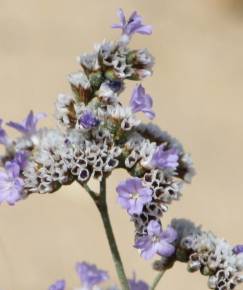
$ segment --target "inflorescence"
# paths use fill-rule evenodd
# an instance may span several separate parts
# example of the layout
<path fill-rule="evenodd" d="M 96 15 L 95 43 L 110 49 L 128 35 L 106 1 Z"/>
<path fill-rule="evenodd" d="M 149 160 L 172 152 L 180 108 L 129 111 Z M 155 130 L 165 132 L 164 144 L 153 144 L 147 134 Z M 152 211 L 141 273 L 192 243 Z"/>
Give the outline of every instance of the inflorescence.
<path fill-rule="evenodd" d="M 144 124 L 139 119 L 137 113 L 143 113 L 150 121 L 155 117 L 152 98 L 140 83 L 145 78 L 152 75 L 154 59 L 147 49 L 132 49 L 128 46 L 132 37 L 136 33 L 147 35 L 152 33 L 151 25 L 143 25 L 141 16 L 135 11 L 127 21 L 121 8 L 118 12 L 120 23 L 112 26 L 122 30 L 122 34 L 118 41 L 114 42 L 105 41 L 95 47 L 94 52 L 81 55 L 78 60 L 82 70 L 69 74 L 68 78 L 72 91 L 70 95 L 60 94 L 56 102 L 56 117 L 58 124 L 56 129 L 37 128 L 37 123 L 47 115 L 41 113 L 35 114 L 31 111 L 22 123 L 10 122 L 5 124 L 18 131 L 21 135 L 13 141 L 2 126 L 4 121 L 0 120 L 0 143 L 5 146 L 5 153 L 1 158 L 2 171 L 0 173 L 0 202 L 7 202 L 10 206 L 34 193 L 54 193 L 62 186 L 70 184 L 75 181 L 84 186 L 92 177 L 100 180 L 107 177 L 117 168 L 125 169 L 131 176 L 117 185 L 118 202 L 127 212 L 135 226 L 135 246 L 141 253 L 142 257 L 149 259 L 158 255 L 162 258 L 153 265 L 158 270 L 170 266 L 177 260 L 188 262 L 189 271 L 199 270 L 205 275 L 209 275 L 209 288 L 223 290 L 233 289 L 243 278 L 239 273 L 243 267 L 243 247 L 232 247 L 212 234 L 203 232 L 192 224 L 181 220 L 174 220 L 166 230 L 162 229 L 161 219 L 171 202 L 181 197 L 183 185 L 190 182 L 195 173 L 192 161 L 189 154 L 185 152 L 180 142 L 152 123 Z M 108 275 L 85 263 L 80 263 L 76 268 L 85 289 L 93 289 L 93 286 L 108 279 Z M 123 106 L 119 95 L 125 90 L 125 80 L 137 81 L 128 105 Z M 133 279 L 129 286 L 134 290 L 149 289 L 144 282 Z M 59 281 L 49 290 L 64 290 L 65 281 Z"/>
<path fill-rule="evenodd" d="M 107 272 L 103 270 L 97 268 L 96 265 L 89 264 L 85 262 L 81 262 L 76 264 L 76 271 L 81 283 L 81 288 L 76 288 L 73 290 L 101 290 L 100 286 L 99 285 L 103 283 L 105 283 L 109 280 L 109 276 Z M 130 289 L 133 290 L 149 290 L 149 288 L 148 284 L 141 280 L 137 280 L 136 277 L 135 272 L 132 278 L 128 280 Z M 66 288 L 66 284 L 65 280 L 59 280 L 50 286 L 48 290 L 65 290 Z M 119 290 L 119 289 L 116 285 L 112 285 L 105 288 L 107 290 Z"/>

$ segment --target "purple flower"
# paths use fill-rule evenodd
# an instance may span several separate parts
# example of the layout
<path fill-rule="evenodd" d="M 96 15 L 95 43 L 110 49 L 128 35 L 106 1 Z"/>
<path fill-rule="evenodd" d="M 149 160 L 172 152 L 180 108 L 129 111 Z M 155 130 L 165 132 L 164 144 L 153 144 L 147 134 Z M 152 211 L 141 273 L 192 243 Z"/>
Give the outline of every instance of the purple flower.
<path fill-rule="evenodd" d="M 64 280 L 59 280 L 57 281 L 52 285 L 47 289 L 49 290 L 64 290 L 66 285 L 66 284 Z"/>
<path fill-rule="evenodd" d="M 76 268 L 76 269 L 82 284 L 83 282 L 83 286 L 89 290 L 90 290 L 96 285 L 107 280 L 108 280 L 109 277 L 106 271 L 100 270 L 94 265 L 89 264 L 85 262 L 81 262 L 83 263 L 77 263 Z"/>
<path fill-rule="evenodd" d="M 159 145 L 161 146 L 158 146 L 153 154 L 150 164 L 155 168 L 164 169 L 176 169 L 176 168 L 178 165 L 178 160 L 179 158 L 177 149 L 173 148 L 172 149 L 164 150 L 164 145 Z"/>
<path fill-rule="evenodd" d="M 117 13 L 120 20 L 120 23 L 118 24 L 114 24 L 113 23 L 112 28 L 122 29 L 123 36 L 124 35 L 131 36 L 135 33 L 137 33 L 145 35 L 150 35 L 152 32 L 152 26 L 150 25 L 144 25 L 142 22 L 142 18 L 135 10 L 129 18 L 127 22 L 125 16 L 125 15 L 122 9 L 118 9 Z"/>
<path fill-rule="evenodd" d="M 79 120 L 79 124 L 83 126 L 83 128 L 88 129 L 90 129 L 96 127 L 99 123 L 99 121 L 94 115 L 91 111 L 87 110 L 88 111 L 85 111 L 82 115 Z"/>
<path fill-rule="evenodd" d="M 243 245 L 236 245 L 233 249 L 234 254 L 238 255 L 239 254 L 243 253 Z"/>
<path fill-rule="evenodd" d="M 38 113 L 34 115 L 33 111 L 30 111 L 30 112 L 26 118 L 20 123 L 18 123 L 10 121 L 7 125 L 15 129 L 25 135 L 32 134 L 34 134 L 36 131 L 37 123 L 41 120 L 46 117 L 46 114 L 44 113 Z"/>
<path fill-rule="evenodd" d="M 153 102 L 151 96 L 145 93 L 145 90 L 143 86 L 141 85 L 137 85 L 133 91 L 132 96 L 130 102 L 130 106 L 131 108 L 134 113 L 139 112 L 143 112 L 149 119 L 153 119 L 155 117 L 155 113 L 152 110 Z"/>
<path fill-rule="evenodd" d="M 129 279 L 128 282 L 129 282 L 130 290 L 149 290 L 149 288 L 148 284 L 141 280 L 137 281 L 136 278 L 135 273 L 133 276 L 133 279 Z"/>
<path fill-rule="evenodd" d="M 176 240 L 177 236 L 177 234 L 175 230 L 170 226 L 168 227 L 166 231 L 163 231 L 161 226 L 159 222 L 157 221 L 150 221 L 148 225 L 147 230 L 148 234 L 147 235 L 137 239 L 134 247 L 141 250 L 141 256 L 145 259 L 150 259 L 156 254 L 167 257 L 169 257 L 174 254 L 175 250 L 175 247 L 170 243 L 172 243 Z"/>
<path fill-rule="evenodd" d="M 20 171 L 20 166 L 14 161 L 7 161 L 5 165 L 5 171 L 0 172 L 0 204 L 4 201 L 8 202 L 9 205 L 14 205 L 15 203 L 16 202 L 22 198 L 22 191 L 24 183 L 22 179 L 19 177 Z"/>
<path fill-rule="evenodd" d="M 127 210 L 129 214 L 141 214 L 144 205 L 152 200 L 152 190 L 144 186 L 140 178 L 135 177 L 135 178 L 128 179 L 122 182 L 117 186 L 116 190 L 118 193 L 118 201 L 121 206 Z"/>
<path fill-rule="evenodd" d="M 0 144 L 7 145 L 9 144 L 9 138 L 7 136 L 6 132 L 2 127 L 3 121 L 4 120 L 0 119 Z"/>
<path fill-rule="evenodd" d="M 13 161 L 14 163 L 15 161 L 18 165 L 21 171 L 22 170 L 25 168 L 25 167 L 27 163 L 28 159 L 28 153 L 25 151 L 21 151 L 16 153 L 14 158 Z"/>

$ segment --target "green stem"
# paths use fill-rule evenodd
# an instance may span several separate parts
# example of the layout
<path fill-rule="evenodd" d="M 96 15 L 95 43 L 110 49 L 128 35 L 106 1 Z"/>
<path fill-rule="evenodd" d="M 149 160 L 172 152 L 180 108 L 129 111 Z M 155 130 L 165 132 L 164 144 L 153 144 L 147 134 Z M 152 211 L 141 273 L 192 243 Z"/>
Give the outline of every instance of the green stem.
<path fill-rule="evenodd" d="M 95 202 L 97 202 L 99 197 L 94 191 L 90 189 L 90 187 L 86 184 L 85 184 L 81 186 L 85 187 L 84 188 L 90 195 Z"/>
<path fill-rule="evenodd" d="M 86 184 L 85 188 L 95 202 L 96 205 L 100 213 L 102 219 L 106 234 L 109 244 L 112 256 L 115 266 L 117 274 L 121 284 L 122 290 L 129 290 L 129 286 L 128 282 L 120 255 L 115 238 L 112 227 L 109 215 L 106 198 L 106 180 L 104 177 L 100 183 L 100 195 L 95 194 Z"/>
<path fill-rule="evenodd" d="M 151 288 L 150 286 L 150 290 L 155 290 L 159 283 L 165 272 L 165 270 L 162 270 L 155 278 L 153 282 Z"/>

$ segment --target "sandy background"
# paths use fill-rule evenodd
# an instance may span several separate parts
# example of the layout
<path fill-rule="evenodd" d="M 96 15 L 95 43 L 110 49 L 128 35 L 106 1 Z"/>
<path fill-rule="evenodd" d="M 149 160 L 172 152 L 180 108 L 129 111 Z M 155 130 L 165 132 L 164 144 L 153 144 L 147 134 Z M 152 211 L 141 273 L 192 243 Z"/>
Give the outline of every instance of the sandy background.
<path fill-rule="evenodd" d="M 47 111 L 51 117 L 44 124 L 54 126 L 53 111 L 55 98 L 59 92 L 69 92 L 69 86 L 65 79 L 67 74 L 78 69 L 75 59 L 80 52 L 91 51 L 94 43 L 106 39 L 115 39 L 119 32 L 110 30 L 110 24 L 116 22 L 116 9 L 121 6 L 129 13 L 137 8 L 148 23 L 154 25 L 154 34 L 150 37 L 135 36 L 132 46 L 150 48 L 157 61 L 153 78 L 146 80 L 144 85 L 154 98 L 158 124 L 179 138 L 193 157 L 198 173 L 191 186 L 186 187 L 181 201 L 172 205 L 164 221 L 165 225 L 173 217 L 187 217 L 234 243 L 243 242 L 242 215 L 243 189 L 243 152 L 243 8 L 242 1 L 206 0 L 143 0 L 102 0 L 51 0 L 0 0 L 0 115 L 6 120 L 21 120 L 31 108 L 37 111 Z M 79 187 L 75 186 L 64 188 L 54 195 L 44 196 L 35 195 L 13 207 L 2 205 L 0 209 L 0 290 L 44 290 L 52 282 L 59 278 L 66 278 L 71 286 L 80 285 L 73 269 L 75 262 L 85 260 L 96 263 L 101 267 L 110 271 L 112 279 L 116 279 L 111 258 L 98 215 L 90 199 Z M 143 261 L 132 247 L 133 237 L 133 227 L 124 211 L 116 204 L 115 186 L 120 179 L 125 176 L 123 172 L 116 172 L 109 181 L 109 196 L 110 208 L 115 231 L 128 274 L 136 270 L 139 277 L 151 282 L 155 274 L 150 267 L 150 263 Z M 207 289 L 206 279 L 199 274 L 188 274 L 184 264 L 177 264 L 175 268 L 166 274 L 158 289 L 176 290 Z M 131 86 L 123 99 L 128 100 Z"/>

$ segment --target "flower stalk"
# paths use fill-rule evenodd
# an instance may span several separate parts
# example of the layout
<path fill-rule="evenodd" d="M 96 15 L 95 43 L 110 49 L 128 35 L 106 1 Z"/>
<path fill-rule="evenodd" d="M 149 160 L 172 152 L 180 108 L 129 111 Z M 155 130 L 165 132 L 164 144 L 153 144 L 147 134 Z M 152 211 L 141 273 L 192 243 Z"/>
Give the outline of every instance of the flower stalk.
<path fill-rule="evenodd" d="M 106 235 L 109 245 L 112 256 L 115 266 L 118 277 L 122 288 L 120 289 L 124 290 L 128 290 L 130 289 L 121 258 L 117 245 L 113 231 L 109 215 L 106 198 L 106 178 L 102 178 L 101 182 L 100 183 L 100 194 L 98 195 L 94 192 L 86 185 L 84 187 L 94 201 L 99 211 L 104 227 Z"/>
<path fill-rule="evenodd" d="M 155 278 L 150 288 L 150 290 L 155 290 L 163 276 L 165 272 L 165 270 L 160 271 L 159 273 Z"/>

